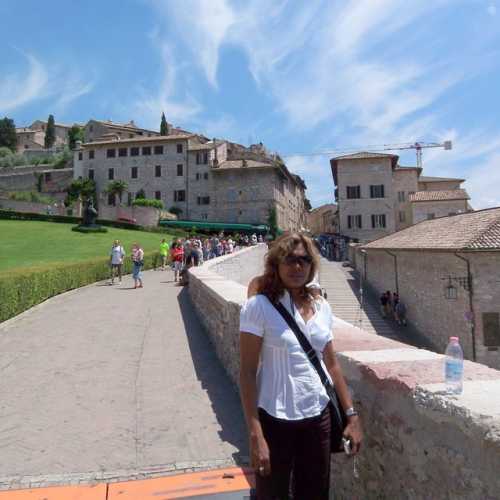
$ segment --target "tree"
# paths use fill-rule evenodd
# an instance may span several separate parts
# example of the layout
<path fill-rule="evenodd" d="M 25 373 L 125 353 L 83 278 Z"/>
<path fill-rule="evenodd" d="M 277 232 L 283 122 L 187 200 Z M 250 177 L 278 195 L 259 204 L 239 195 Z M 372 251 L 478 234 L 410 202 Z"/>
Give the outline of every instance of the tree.
<path fill-rule="evenodd" d="M 161 118 L 160 133 L 161 136 L 165 136 L 168 135 L 168 125 L 165 116 L 166 115 L 162 112 Z"/>
<path fill-rule="evenodd" d="M 312 208 L 311 204 L 308 198 L 304 198 L 304 208 L 308 211 L 310 211 Z"/>
<path fill-rule="evenodd" d="M 84 141 L 84 132 L 82 128 L 76 125 L 73 125 L 70 129 L 68 133 L 69 147 L 72 150 L 74 150 L 76 146 L 76 142 L 79 141 Z"/>
<path fill-rule="evenodd" d="M 278 228 L 276 207 L 272 206 L 269 210 L 268 215 L 267 222 L 270 229 L 269 231 L 274 240 L 277 237 L 279 228 Z"/>
<path fill-rule="evenodd" d="M 54 117 L 53 115 L 49 115 L 46 128 L 44 144 L 45 148 L 47 149 L 51 148 L 54 144 L 56 139 L 55 130 L 55 122 Z"/>
<path fill-rule="evenodd" d="M 144 199 L 146 198 L 144 189 L 140 189 L 140 190 L 136 192 L 135 200 L 136 199 Z"/>
<path fill-rule="evenodd" d="M 79 179 L 73 181 L 66 189 L 67 195 L 65 203 L 68 206 L 81 197 L 82 200 L 86 200 L 91 198 L 96 202 L 96 186 L 94 180 L 88 179 Z"/>
<path fill-rule="evenodd" d="M 14 121 L 9 118 L 5 117 L 0 120 L 0 147 L 4 147 L 9 148 L 12 152 L 16 152 L 17 141 L 16 130 Z"/>
<path fill-rule="evenodd" d="M 125 181 L 121 180 L 116 180 L 109 182 L 109 183 L 107 187 L 106 192 L 115 196 L 118 196 L 120 204 L 122 203 L 122 198 L 123 194 L 127 191 L 128 187 L 128 185 Z"/>

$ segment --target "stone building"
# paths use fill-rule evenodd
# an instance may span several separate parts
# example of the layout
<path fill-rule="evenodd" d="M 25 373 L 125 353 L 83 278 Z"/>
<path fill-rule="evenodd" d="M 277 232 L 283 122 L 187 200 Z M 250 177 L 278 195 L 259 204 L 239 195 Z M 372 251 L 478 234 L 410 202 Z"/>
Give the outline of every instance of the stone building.
<path fill-rule="evenodd" d="M 399 156 L 392 154 L 363 152 L 334 158 L 330 161 L 336 189 L 336 197 L 338 204 L 339 229 L 341 234 L 362 242 L 367 242 L 395 232 L 405 228 L 424 218 L 468 211 L 470 207 L 467 203 L 468 195 L 460 186 L 464 179 L 458 179 L 421 176 L 422 169 L 418 167 L 407 167 L 398 165 Z M 425 195 L 420 193 L 434 190 L 441 194 Z"/>
<path fill-rule="evenodd" d="M 17 152 L 44 150 L 47 121 L 37 120 L 27 127 L 16 128 L 17 144 Z M 56 123 L 55 126 L 55 136 L 56 138 L 54 147 L 59 148 L 68 144 L 69 140 L 68 135 L 71 125 L 67 125 Z"/>
<path fill-rule="evenodd" d="M 371 288 L 378 294 L 387 290 L 398 292 L 407 309 L 408 322 L 433 344 L 437 352 L 444 352 L 449 336 L 458 335 L 466 357 L 496 368 L 500 367 L 500 208 L 491 208 L 437 219 L 425 220 L 410 227 L 357 248 L 355 254 L 355 265 Z"/>
<path fill-rule="evenodd" d="M 151 137 L 160 136 L 159 132 L 138 127 L 133 120 L 125 124 L 120 124 L 107 119 L 107 121 L 91 119 L 86 124 L 84 127 L 84 141 L 86 142 L 100 141 L 116 139 L 130 139 L 136 137 Z"/>
<path fill-rule="evenodd" d="M 167 210 L 174 207 L 181 210 L 180 219 L 200 221 L 237 222 L 262 224 L 267 222 L 270 208 L 276 207 L 279 228 L 286 230 L 298 230 L 305 226 L 304 192 L 306 188 L 304 182 L 297 176 L 291 173 L 281 161 L 264 154 L 260 146 L 252 149 L 222 140 L 209 141 L 202 136 L 188 133 L 176 133 L 170 135 L 149 137 L 139 136 L 123 139 L 114 137 L 78 145 L 74 159 L 74 177 L 94 178 L 101 203 L 112 205 L 117 203 L 115 197 L 106 193 L 106 187 L 112 180 L 123 180 L 129 185 L 122 202 L 130 206 L 139 191 L 143 191 L 146 197 L 161 200 Z M 246 151 L 250 157 L 261 159 L 234 158 Z"/>
<path fill-rule="evenodd" d="M 327 233 L 338 233 L 337 206 L 334 204 L 325 204 L 308 212 L 306 217 L 307 219 L 307 228 L 313 235 L 317 235 Z"/>
<path fill-rule="evenodd" d="M 412 207 L 412 220 L 414 224 L 423 220 L 469 212 L 470 208 L 468 201 L 470 199 L 466 191 L 462 189 L 454 189 L 452 190 L 443 190 L 419 191 L 409 195 L 409 200 Z"/>

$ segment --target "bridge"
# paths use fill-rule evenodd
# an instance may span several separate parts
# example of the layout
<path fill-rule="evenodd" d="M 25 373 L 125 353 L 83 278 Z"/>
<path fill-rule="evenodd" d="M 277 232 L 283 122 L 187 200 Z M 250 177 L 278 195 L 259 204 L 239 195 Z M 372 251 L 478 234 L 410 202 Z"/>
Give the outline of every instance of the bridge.
<path fill-rule="evenodd" d="M 130 276 L 120 285 L 111 286 L 103 282 L 62 294 L 0 325 L 1 412 L 0 429 L 0 500 L 50 499 L 248 498 L 254 479 L 248 464 L 246 428 L 235 383 L 238 369 L 237 342 L 239 305 L 244 300 L 247 279 L 261 270 L 263 246 L 213 260 L 193 270 L 189 287 L 176 287 L 171 272 L 146 271 L 144 289 L 133 290 Z M 365 450 L 359 460 L 360 480 L 352 478 L 352 464 L 343 457 L 335 458 L 334 471 L 336 490 L 340 498 L 427 498 L 430 490 L 437 499 L 456 492 L 456 498 L 472 498 L 479 490 L 485 499 L 500 491 L 500 400 L 500 372 L 467 361 L 464 396 L 452 399 L 442 393 L 442 356 L 395 341 L 395 333 L 388 330 L 379 335 L 354 328 L 339 318 L 336 322 L 336 348 L 364 420 L 367 436 Z M 339 291 L 340 268 L 323 261 L 321 277 L 333 302 Z M 457 475 L 461 478 L 458 487 L 454 482 Z"/>

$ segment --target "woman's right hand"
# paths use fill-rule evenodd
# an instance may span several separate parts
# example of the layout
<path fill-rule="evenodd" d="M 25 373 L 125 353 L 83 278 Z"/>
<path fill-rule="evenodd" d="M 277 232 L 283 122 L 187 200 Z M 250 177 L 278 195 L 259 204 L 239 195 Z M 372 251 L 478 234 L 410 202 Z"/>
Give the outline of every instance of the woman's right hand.
<path fill-rule="evenodd" d="M 250 439 L 251 464 L 255 471 L 257 473 L 262 476 L 269 476 L 271 472 L 270 458 L 270 454 L 268 444 L 263 436 L 253 437 L 253 435 Z"/>

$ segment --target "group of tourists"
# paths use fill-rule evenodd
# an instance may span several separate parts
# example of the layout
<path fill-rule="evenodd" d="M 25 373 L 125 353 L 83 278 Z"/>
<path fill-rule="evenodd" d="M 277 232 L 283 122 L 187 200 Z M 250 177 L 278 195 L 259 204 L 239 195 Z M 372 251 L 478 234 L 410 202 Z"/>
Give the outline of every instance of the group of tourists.
<path fill-rule="evenodd" d="M 241 247 L 254 245 L 263 242 L 262 235 L 244 235 L 226 236 L 222 232 L 217 235 L 201 238 L 197 236 L 186 238 L 179 238 L 173 241 L 171 245 L 165 239 L 161 240 L 159 247 L 160 264 L 158 268 L 164 272 L 170 265 L 174 271 L 174 282 L 185 281 L 187 268 L 198 266 L 211 259 L 232 253 Z M 113 285 L 116 278 L 121 285 L 124 259 L 127 254 L 119 240 L 115 240 L 110 251 L 110 284 Z M 144 252 L 139 243 L 133 243 L 131 250 L 131 254 L 133 265 L 134 288 L 143 288 L 143 280 L 142 271 L 144 264 Z M 157 269 L 157 261 L 153 267 Z"/>
<path fill-rule="evenodd" d="M 322 234 L 314 239 L 317 248 L 323 257 L 331 261 L 343 261 L 347 259 L 347 240 L 343 237 L 335 235 L 326 235 Z"/>
<path fill-rule="evenodd" d="M 406 313 L 406 305 L 402 301 L 399 296 L 400 295 L 396 292 L 391 293 L 389 290 L 383 293 L 382 293 L 379 299 L 381 308 L 381 312 L 384 319 L 394 319 L 399 325 L 403 326 L 407 326 Z"/>

